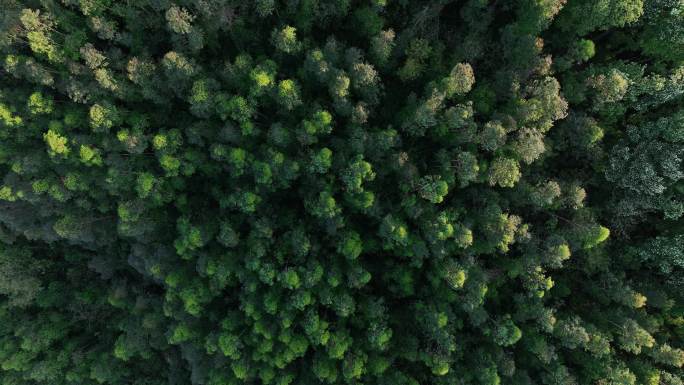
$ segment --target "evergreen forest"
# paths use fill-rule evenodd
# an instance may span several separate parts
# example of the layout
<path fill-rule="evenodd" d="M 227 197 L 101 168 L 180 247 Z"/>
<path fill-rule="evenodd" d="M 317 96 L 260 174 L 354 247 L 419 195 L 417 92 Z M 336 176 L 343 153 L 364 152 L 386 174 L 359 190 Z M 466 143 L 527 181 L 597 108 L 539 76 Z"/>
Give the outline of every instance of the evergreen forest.
<path fill-rule="evenodd" d="M 0 0 L 0 385 L 684 385 L 684 0 Z"/>

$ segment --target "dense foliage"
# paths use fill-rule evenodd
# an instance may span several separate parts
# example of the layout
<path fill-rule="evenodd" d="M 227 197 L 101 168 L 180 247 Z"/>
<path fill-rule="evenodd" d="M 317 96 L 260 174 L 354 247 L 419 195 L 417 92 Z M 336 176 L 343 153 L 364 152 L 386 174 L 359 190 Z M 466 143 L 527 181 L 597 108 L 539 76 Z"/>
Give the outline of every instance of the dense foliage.
<path fill-rule="evenodd" d="M 684 1 L 673 0 L 0 0 L 0 385 L 177 384 L 350 384 L 409 385 L 428 384 L 683 385 L 684 351 Z"/>

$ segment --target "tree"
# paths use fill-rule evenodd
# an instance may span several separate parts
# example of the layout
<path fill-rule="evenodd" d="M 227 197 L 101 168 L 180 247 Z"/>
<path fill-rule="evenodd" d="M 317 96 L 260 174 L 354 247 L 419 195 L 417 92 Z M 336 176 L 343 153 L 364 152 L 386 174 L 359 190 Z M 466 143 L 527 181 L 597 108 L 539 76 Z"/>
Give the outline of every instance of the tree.
<path fill-rule="evenodd" d="M 594 30 L 604 30 L 614 27 L 621 27 L 637 21 L 642 15 L 644 11 L 644 1 L 640 0 L 618 0 L 614 1 L 605 1 L 595 2 L 587 1 L 571 2 L 563 11 L 560 16 L 559 24 L 563 26 L 566 30 L 571 30 L 579 35 L 583 35 Z"/>
<path fill-rule="evenodd" d="M 173 5 L 166 11 L 165 16 L 169 27 L 173 32 L 181 34 L 188 34 L 191 30 L 192 26 L 192 22 L 194 18 L 186 9 Z"/>
<path fill-rule="evenodd" d="M 521 175 L 517 161 L 507 158 L 496 158 L 491 164 L 489 169 L 488 182 L 491 186 L 498 185 L 501 187 L 513 187 L 518 181 Z"/>
<path fill-rule="evenodd" d="M 297 41 L 297 28 L 290 26 L 286 26 L 279 30 L 274 28 L 271 37 L 273 43 L 276 48 L 284 53 L 291 54 L 295 53 L 301 49 L 301 43 Z"/>

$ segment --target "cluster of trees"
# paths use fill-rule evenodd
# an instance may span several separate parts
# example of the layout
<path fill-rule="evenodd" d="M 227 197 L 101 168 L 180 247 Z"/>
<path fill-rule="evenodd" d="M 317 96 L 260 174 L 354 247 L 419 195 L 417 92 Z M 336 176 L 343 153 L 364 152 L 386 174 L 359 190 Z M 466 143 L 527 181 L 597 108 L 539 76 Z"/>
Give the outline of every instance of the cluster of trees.
<path fill-rule="evenodd" d="M 675 0 L 93 0 L 0 0 L 0 384 L 196 384 L 209 385 L 274 384 L 683 385 L 684 371 L 684 3 Z"/>

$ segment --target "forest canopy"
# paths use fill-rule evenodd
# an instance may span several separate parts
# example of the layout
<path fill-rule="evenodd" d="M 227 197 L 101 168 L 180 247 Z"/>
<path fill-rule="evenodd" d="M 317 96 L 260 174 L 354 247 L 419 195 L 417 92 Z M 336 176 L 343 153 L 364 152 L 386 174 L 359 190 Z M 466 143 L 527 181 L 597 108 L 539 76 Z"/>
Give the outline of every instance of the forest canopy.
<path fill-rule="evenodd" d="M 390 385 L 683 385 L 684 373 L 684 2 L 677 0 L 0 0 L 0 385 L 302 385 L 313 384 Z"/>

